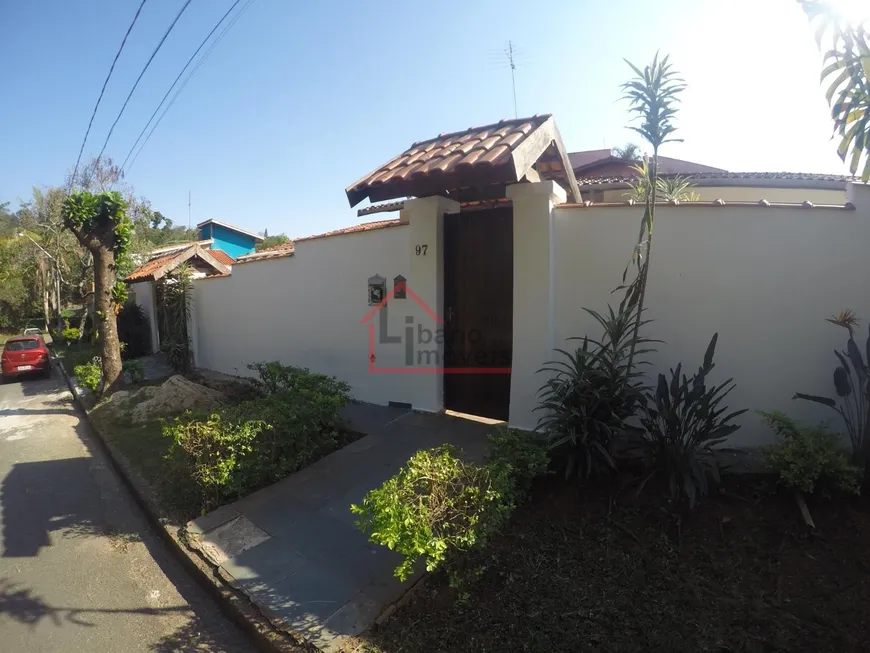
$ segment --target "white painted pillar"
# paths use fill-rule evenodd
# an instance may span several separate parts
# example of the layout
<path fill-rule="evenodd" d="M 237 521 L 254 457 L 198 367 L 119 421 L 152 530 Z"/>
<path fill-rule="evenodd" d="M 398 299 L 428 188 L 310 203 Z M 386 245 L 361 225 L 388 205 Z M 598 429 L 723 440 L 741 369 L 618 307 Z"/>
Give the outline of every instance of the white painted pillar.
<path fill-rule="evenodd" d="M 409 335 L 418 333 L 419 324 L 434 332 L 443 326 L 438 324 L 424 307 L 411 296 L 412 292 L 433 312 L 440 318 L 443 314 L 443 214 L 459 213 L 459 202 L 437 196 L 406 200 L 401 216 L 409 221 L 410 237 L 409 243 L 411 264 L 407 281 L 408 296 L 401 304 L 404 326 L 403 340 L 406 347 Z M 415 358 L 413 366 L 421 371 L 407 374 L 407 382 L 414 390 L 409 394 L 414 397 L 413 405 L 415 409 L 436 412 L 443 410 L 443 374 L 439 368 L 443 368 L 443 339 L 433 340 L 429 343 L 413 342 L 414 356 L 422 348 L 438 353 L 427 360 Z M 398 301 L 393 304 L 398 309 Z"/>
<path fill-rule="evenodd" d="M 515 184 L 507 188 L 507 196 L 513 203 L 514 260 L 513 323 L 513 346 L 509 424 L 514 427 L 529 430 L 534 428 L 540 415 L 532 411 L 537 404 L 537 393 L 545 379 L 544 375 L 536 373 L 545 362 L 554 359 L 555 308 L 554 301 L 555 254 L 554 206 L 566 202 L 566 192 L 554 181 L 544 182 Z"/>
<path fill-rule="evenodd" d="M 149 296 L 148 300 L 150 313 L 148 316 L 150 321 L 151 335 L 151 345 L 152 354 L 158 353 L 160 345 L 159 340 L 158 319 L 156 289 L 156 282 L 148 282 L 147 289 Z"/>
<path fill-rule="evenodd" d="M 863 217 L 870 217 L 870 184 L 864 183 L 848 182 L 846 191 L 847 201 L 855 206 L 855 210 Z"/>

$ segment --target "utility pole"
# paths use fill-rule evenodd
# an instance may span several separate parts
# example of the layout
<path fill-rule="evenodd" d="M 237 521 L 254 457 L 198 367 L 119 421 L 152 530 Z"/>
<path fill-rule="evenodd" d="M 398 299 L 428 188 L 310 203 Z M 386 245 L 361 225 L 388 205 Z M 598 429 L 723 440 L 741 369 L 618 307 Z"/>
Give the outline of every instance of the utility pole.
<path fill-rule="evenodd" d="M 188 230 L 192 229 L 191 224 L 191 192 L 189 189 L 188 207 L 189 211 L 188 220 Z"/>

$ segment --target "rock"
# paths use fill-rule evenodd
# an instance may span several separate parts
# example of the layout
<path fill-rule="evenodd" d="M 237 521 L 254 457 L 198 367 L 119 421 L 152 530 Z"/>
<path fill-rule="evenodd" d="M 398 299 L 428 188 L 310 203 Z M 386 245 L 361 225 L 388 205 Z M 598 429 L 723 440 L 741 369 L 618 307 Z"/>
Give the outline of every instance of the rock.
<path fill-rule="evenodd" d="M 127 400 L 135 404 L 132 410 L 131 418 L 134 423 L 143 423 L 163 416 L 182 413 L 187 410 L 198 411 L 210 410 L 223 403 L 225 399 L 224 395 L 217 391 L 195 383 L 180 375 L 174 375 L 158 386 L 147 386 L 130 395 Z"/>

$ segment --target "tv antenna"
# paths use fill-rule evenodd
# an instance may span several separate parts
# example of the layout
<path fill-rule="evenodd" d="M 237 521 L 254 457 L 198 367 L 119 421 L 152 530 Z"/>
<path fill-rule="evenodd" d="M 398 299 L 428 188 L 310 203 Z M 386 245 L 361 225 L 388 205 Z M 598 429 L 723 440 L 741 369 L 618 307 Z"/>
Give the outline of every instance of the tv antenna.
<path fill-rule="evenodd" d="M 522 52 L 510 39 L 507 48 L 494 53 L 496 67 L 500 68 L 509 67 L 511 74 L 512 90 L 515 118 L 518 117 L 515 73 L 518 65 L 523 56 Z"/>

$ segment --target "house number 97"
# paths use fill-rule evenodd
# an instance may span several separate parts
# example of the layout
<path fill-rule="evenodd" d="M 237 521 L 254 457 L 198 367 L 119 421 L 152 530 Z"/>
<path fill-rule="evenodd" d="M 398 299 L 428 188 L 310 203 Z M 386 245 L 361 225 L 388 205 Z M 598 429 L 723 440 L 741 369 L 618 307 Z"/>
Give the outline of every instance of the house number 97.
<path fill-rule="evenodd" d="M 424 245 L 416 245 L 415 248 L 415 252 L 416 256 L 427 256 L 428 246 L 427 244 L 422 244 Z"/>

